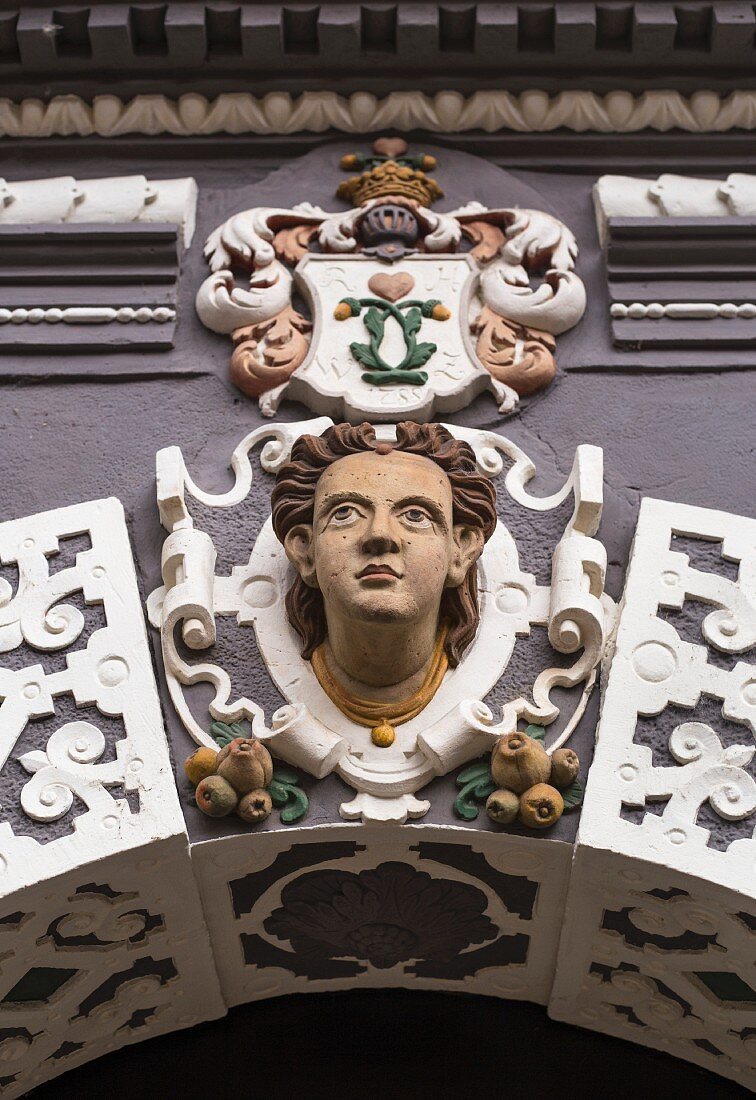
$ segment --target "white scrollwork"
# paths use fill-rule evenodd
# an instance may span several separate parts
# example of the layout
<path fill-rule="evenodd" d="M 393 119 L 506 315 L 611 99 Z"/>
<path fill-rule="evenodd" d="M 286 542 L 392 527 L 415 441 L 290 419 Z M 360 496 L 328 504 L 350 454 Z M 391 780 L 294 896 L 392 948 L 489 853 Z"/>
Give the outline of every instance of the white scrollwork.
<path fill-rule="evenodd" d="M 210 330 L 224 334 L 231 333 L 237 329 L 271 319 L 281 312 L 291 303 L 292 277 L 284 266 L 276 260 L 272 261 L 251 275 L 246 289 L 236 286 L 233 272 L 224 269 L 216 271 L 203 282 L 196 296 L 196 309 L 201 320 Z"/>
<path fill-rule="evenodd" d="M 92 861 L 184 831 L 171 770 L 123 510 L 116 499 L 89 502 L 0 523 L 0 560 L 17 565 L 18 583 L 0 590 L 0 653 L 16 651 L 0 668 L 3 721 L 0 725 L 0 768 L 14 752 L 30 776 L 20 792 L 20 810 L 35 822 L 54 822 L 70 812 L 72 828 L 38 844 L 45 831 L 32 828 L 17 836 L 10 829 L 0 842 L 0 860 L 6 890 L 11 892 L 79 866 L 84 850 Z M 16 747 L 22 735 L 39 728 L 34 719 L 52 719 L 45 727 L 53 730 L 45 745 L 26 751 Z M 35 651 L 66 654 L 50 671 Z M 110 748 L 106 751 L 107 730 L 116 730 Z M 75 538 L 76 556 L 66 553 Z M 68 720 L 73 708 L 77 720 Z"/>
<path fill-rule="evenodd" d="M 270 319 L 291 304 L 292 278 L 287 268 L 278 260 L 272 243 L 275 235 L 275 226 L 298 224 L 319 226 L 328 216 L 325 212 L 305 203 L 291 209 L 256 208 L 233 215 L 211 233 L 205 245 L 205 254 L 212 272 L 199 289 L 196 300 L 196 308 L 202 322 L 214 332 L 230 333 L 239 328 Z M 247 289 L 235 285 L 234 266 L 250 274 Z M 331 232 L 333 247 L 338 250 L 335 233 Z M 338 216 L 342 225 L 344 216 Z"/>
<path fill-rule="evenodd" d="M 583 871 L 574 874 L 550 1011 L 556 1017 L 661 1049 L 732 1078 L 752 1090 L 756 1083 L 754 1050 L 749 1041 L 753 1016 L 753 962 L 754 942 L 752 890 L 744 875 L 739 890 L 724 889 L 708 875 L 679 873 L 668 865 L 677 853 L 686 854 L 687 844 L 669 843 L 663 834 L 643 838 L 643 858 L 620 858 L 616 848 L 619 839 L 604 814 L 605 849 L 578 852 Z M 676 753 L 687 761 L 678 769 L 681 773 L 708 755 L 723 751 L 714 744 L 719 740 L 698 723 L 683 723 L 673 735 Z M 695 848 L 698 868 L 702 866 L 701 849 Z M 745 759 L 741 748 L 732 758 Z M 595 773 L 591 770 L 588 798 Z"/>
<path fill-rule="evenodd" d="M 756 641 L 756 520 L 685 505 L 647 499 L 642 503 L 598 734 L 598 742 L 581 823 L 582 835 L 604 845 L 610 842 L 639 858 L 657 859 L 736 889 L 751 875 L 756 844 L 752 827 L 732 831 L 732 841 L 722 848 L 710 844 L 710 830 L 697 820 L 705 803 L 725 822 L 743 821 L 756 813 L 756 785 L 752 764 L 756 739 L 756 668 L 744 660 L 723 661 L 718 654 L 746 655 Z M 639 721 L 651 722 L 672 706 L 690 710 L 690 721 L 678 722 L 669 739 L 670 763 L 665 765 L 635 734 Z M 719 544 L 723 569 L 692 564 L 690 554 L 696 542 L 703 547 Z M 621 818 L 621 806 L 644 808 L 650 802 L 665 803 L 662 812 L 645 812 L 639 824 Z M 705 699 L 716 701 L 723 725 L 708 710 L 705 721 L 697 721 L 696 710 Z M 689 613 L 698 625 L 698 639 L 682 626 L 677 631 L 678 613 Z M 721 735 L 735 724 L 742 732 L 736 743 L 725 746 Z M 595 810 L 591 791 L 602 791 Z M 734 578 L 732 563 L 740 563 Z"/>
<path fill-rule="evenodd" d="M 78 796 L 93 810 L 119 812 L 118 805 L 105 789 L 106 785 L 112 785 L 124 782 L 123 766 L 118 762 L 91 767 L 102 755 L 105 749 L 105 739 L 101 731 L 90 722 L 78 721 L 64 724 L 49 739 L 45 751 L 34 750 L 20 757 L 19 762 L 33 777 L 24 786 L 21 793 L 21 805 L 27 816 L 38 821 L 54 821 L 65 815 L 72 808 L 74 796 Z"/>
<path fill-rule="evenodd" d="M 567 533 L 575 532 L 592 537 L 597 532 L 603 505 L 603 450 L 593 445 L 580 444 L 576 449 L 574 462 L 569 476 L 560 490 L 548 496 L 540 497 L 528 493 L 526 486 L 536 474 L 536 464 L 511 440 L 496 433 L 446 424 L 447 429 L 466 441 L 474 450 L 480 471 L 492 479 L 504 473 L 504 456 L 511 462 L 503 478 L 506 492 L 519 504 L 534 511 L 552 511 L 572 495 L 575 503 L 573 514 L 566 528 Z"/>
<path fill-rule="evenodd" d="M 75 894 L 70 900 L 72 910 L 53 923 L 54 933 L 48 932 L 46 940 L 53 940 L 58 949 L 75 948 L 76 941 L 83 937 L 93 937 L 101 947 L 109 949 L 118 944 L 124 944 L 145 933 L 148 913 L 139 906 L 138 895 L 131 893 L 106 895 L 98 893 Z M 69 946 L 67 940 L 73 941 Z"/>
<path fill-rule="evenodd" d="M 586 305 L 585 287 L 574 271 L 578 248 L 574 235 L 565 225 L 549 214 L 537 210 L 511 209 L 488 210 L 483 206 L 469 214 L 472 204 L 457 214 L 462 222 L 482 221 L 502 229 L 504 238 L 497 257 L 484 268 L 480 283 L 481 295 L 485 304 L 497 314 L 515 322 L 557 335 L 574 326 L 583 315 Z M 543 281 L 535 290 L 530 286 L 530 272 L 546 268 Z"/>
<path fill-rule="evenodd" d="M 696 721 L 677 725 L 669 739 L 670 752 L 681 767 L 655 767 L 641 782 L 645 799 L 669 798 L 660 820 L 667 830 L 671 821 L 687 827 L 694 823 L 699 808 L 707 799 L 715 811 L 725 820 L 734 821 L 748 817 L 756 811 L 756 782 L 743 768 L 751 762 L 756 746 L 735 745 L 724 748 L 716 732 L 708 725 Z"/>
<path fill-rule="evenodd" d="M 565 742 L 584 710 L 613 620 L 613 603 L 602 593 L 606 561 L 603 546 L 593 538 L 601 512 L 601 451 L 580 447 L 566 486 L 550 498 L 532 497 L 523 488 L 536 469 L 527 457 L 509 441 L 492 433 L 448 426 L 450 431 L 473 445 L 483 472 L 495 476 L 503 471 L 502 453 L 512 462 L 503 486 L 519 504 L 544 512 L 574 495 L 575 508 L 554 555 L 551 586 L 543 586 L 521 569 L 517 545 L 501 521 L 480 560 L 481 619 L 478 634 L 457 668 L 449 671 L 432 701 L 418 717 L 398 728 L 395 746 L 376 749 L 367 730 L 347 720 L 320 688 L 309 663 L 300 658 L 298 641 L 283 612 L 283 594 L 290 583 L 289 564 L 267 520 L 247 561 L 224 576 L 215 575 L 215 546 L 207 534 L 195 528 L 186 499 L 188 495 L 211 507 L 230 508 L 244 499 L 252 487 L 251 450 L 261 445 L 261 465 L 272 473 L 282 467 L 299 433 L 321 434 L 332 421 L 321 420 L 265 427 L 250 433 L 232 453 L 233 487 L 223 494 L 208 494 L 197 487 L 187 474 L 180 451 L 170 447 L 157 455 L 159 513 L 169 533 L 163 548 L 163 587 L 148 600 L 151 623 L 160 631 L 169 691 L 180 719 L 196 743 L 213 746 L 214 742 L 190 706 L 183 689 L 203 681 L 215 690 L 208 708 L 212 719 L 230 722 L 248 719 L 254 733 L 277 755 L 320 779 L 334 770 L 359 793 L 357 799 L 341 808 L 345 817 L 367 814 L 371 821 L 396 821 L 422 815 L 428 807 L 414 796 L 430 780 L 482 754 L 522 719 L 551 725 L 561 712 L 551 695 L 553 687 L 583 685 L 583 695 L 558 739 L 553 737 L 549 752 Z M 204 651 L 214 643 L 216 616 L 234 616 L 241 627 L 252 626 L 268 672 L 288 702 L 267 721 L 263 709 L 253 698 L 232 696 L 231 678 L 221 665 L 200 659 L 196 665 L 182 658 L 175 643 L 178 628 L 188 648 Z M 546 628 L 554 650 L 577 655 L 571 667 L 545 669 L 535 678 L 531 700 L 524 695 L 507 702 L 498 720 L 481 699 L 503 676 L 518 635 L 527 635 L 534 625 Z M 378 426 L 379 438 L 393 438 L 393 426 Z"/>

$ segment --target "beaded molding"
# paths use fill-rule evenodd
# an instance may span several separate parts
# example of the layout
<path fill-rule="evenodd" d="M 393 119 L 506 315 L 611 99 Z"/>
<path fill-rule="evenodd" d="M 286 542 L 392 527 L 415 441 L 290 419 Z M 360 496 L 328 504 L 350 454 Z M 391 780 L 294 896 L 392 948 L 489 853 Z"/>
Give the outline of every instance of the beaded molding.
<path fill-rule="evenodd" d="M 620 89 L 602 96 L 586 90 L 567 90 L 552 96 L 541 90 L 529 90 L 516 95 L 503 90 L 484 90 L 467 97 L 451 89 L 429 96 L 418 91 L 394 92 L 383 98 L 363 91 L 345 97 L 329 91 L 308 91 L 295 98 L 284 92 L 272 92 L 260 98 L 247 93 L 224 93 L 211 100 L 191 91 L 174 100 L 162 95 L 139 95 L 126 102 L 114 95 L 97 95 L 91 104 L 78 95 L 55 96 L 47 103 L 36 97 L 17 102 L 0 98 L 0 137 L 88 136 L 93 134 L 110 137 L 133 133 L 148 135 L 269 134 L 336 131 L 362 133 L 394 128 L 401 130 L 421 129 L 433 132 L 495 131 L 544 132 L 564 128 L 577 132 L 631 133 L 645 130 L 668 131 L 674 129 L 698 133 L 756 129 L 756 91 L 735 91 L 724 97 L 705 89 L 686 96 L 671 90 L 650 90 L 638 96 Z"/>
<path fill-rule="evenodd" d="M 0 308 L 0 324 L 37 324 L 43 322 L 53 324 L 61 322 L 69 324 L 105 324 L 116 322 L 123 324 L 135 322 L 142 324 L 151 322 L 164 323 L 176 320 L 175 310 L 164 306 L 156 307 L 98 307 L 40 308 Z"/>
<path fill-rule="evenodd" d="M 628 304 L 615 302 L 610 309 L 611 317 L 615 319 L 658 319 L 663 318 L 687 320 L 696 319 L 711 319 L 715 318 L 730 319 L 738 318 L 749 319 L 756 318 L 756 303 L 743 303 L 739 305 L 732 303 L 702 303 L 696 302 L 644 303 L 635 302 Z"/>

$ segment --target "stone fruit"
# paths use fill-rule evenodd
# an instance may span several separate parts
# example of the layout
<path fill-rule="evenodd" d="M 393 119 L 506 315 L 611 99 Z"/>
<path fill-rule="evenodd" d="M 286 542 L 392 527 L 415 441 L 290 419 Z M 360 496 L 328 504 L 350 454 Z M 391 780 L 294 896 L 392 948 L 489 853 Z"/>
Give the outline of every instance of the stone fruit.
<path fill-rule="evenodd" d="M 184 768 L 186 776 L 195 787 L 204 779 L 215 772 L 219 752 L 211 748 L 203 746 L 199 748 L 184 761 Z"/>
<path fill-rule="evenodd" d="M 518 814 L 520 801 L 518 796 L 510 790 L 502 789 L 493 792 L 489 797 L 486 803 L 486 810 L 490 819 L 499 824 L 508 824 L 515 820 Z"/>
<path fill-rule="evenodd" d="M 537 784 L 544 783 L 549 779 L 551 768 L 551 760 L 540 742 L 521 732 L 515 732 L 501 738 L 492 751 L 491 762 L 491 770 L 494 780 L 500 788 L 519 794 Z"/>
<path fill-rule="evenodd" d="M 557 789 L 547 783 L 538 783 L 523 793 L 520 799 L 520 808 L 519 819 L 522 824 L 531 828 L 545 828 L 554 824 L 562 815 L 564 808 L 563 798 Z"/>
<path fill-rule="evenodd" d="M 565 788 L 571 785 L 578 776 L 580 764 L 577 754 L 569 748 L 562 748 L 555 751 L 552 757 L 551 783 L 558 788 Z"/>
<path fill-rule="evenodd" d="M 242 797 L 237 808 L 238 815 L 244 822 L 255 824 L 264 821 L 270 814 L 272 810 L 272 799 L 266 790 L 259 788 L 249 792 Z"/>
<path fill-rule="evenodd" d="M 267 749 L 255 738 L 237 738 L 224 748 L 218 756 L 217 773 L 229 782 L 241 796 L 258 788 L 266 788 L 272 778 L 272 759 Z"/>
<path fill-rule="evenodd" d="M 207 815 L 213 817 L 220 817 L 228 815 L 236 808 L 238 797 L 236 792 L 229 782 L 220 775 L 210 775 L 201 781 L 196 789 L 195 796 L 198 807 Z"/>

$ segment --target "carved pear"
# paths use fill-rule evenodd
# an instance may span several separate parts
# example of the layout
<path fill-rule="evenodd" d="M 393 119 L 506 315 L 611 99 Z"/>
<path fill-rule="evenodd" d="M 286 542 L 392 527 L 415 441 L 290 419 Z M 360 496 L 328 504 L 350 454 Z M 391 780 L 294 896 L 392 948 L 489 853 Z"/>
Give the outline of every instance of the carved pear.
<path fill-rule="evenodd" d="M 522 824 L 531 828 L 545 828 L 554 824 L 562 815 L 564 808 L 564 804 L 561 794 L 551 785 L 544 783 L 538 783 L 525 792 L 520 799 L 520 810 L 519 819 Z"/>
<path fill-rule="evenodd" d="M 498 824 L 508 824 L 515 820 L 519 811 L 520 801 L 518 796 L 510 790 L 501 789 L 493 792 L 489 797 L 486 803 L 486 810 L 490 819 Z"/>
<path fill-rule="evenodd" d="M 210 775 L 199 783 L 195 793 L 196 802 L 201 811 L 211 817 L 220 817 L 227 816 L 236 808 L 238 797 L 233 787 L 222 777 L 218 775 Z"/>
<path fill-rule="evenodd" d="M 217 773 L 229 782 L 239 795 L 243 795 L 258 788 L 266 788 L 272 778 L 272 759 L 267 749 L 256 738 L 237 738 L 231 742 L 221 751 L 218 758 Z"/>
<path fill-rule="evenodd" d="M 250 791 L 242 797 L 237 808 L 237 814 L 244 821 L 251 824 L 257 824 L 265 820 L 272 811 L 272 801 L 268 792 L 261 788 Z"/>
<path fill-rule="evenodd" d="M 218 759 L 218 751 L 209 747 L 201 746 L 185 760 L 184 767 L 186 776 L 195 787 L 204 779 L 215 772 Z"/>
<path fill-rule="evenodd" d="M 552 758 L 551 783 L 558 788 L 565 788 L 571 785 L 578 776 L 580 764 L 577 754 L 569 748 L 561 748 L 554 752 Z"/>
<path fill-rule="evenodd" d="M 491 770 L 494 780 L 499 787 L 520 794 L 536 784 L 544 783 L 549 779 L 551 770 L 551 761 L 543 746 L 525 733 L 515 732 L 501 738 L 492 751 Z"/>

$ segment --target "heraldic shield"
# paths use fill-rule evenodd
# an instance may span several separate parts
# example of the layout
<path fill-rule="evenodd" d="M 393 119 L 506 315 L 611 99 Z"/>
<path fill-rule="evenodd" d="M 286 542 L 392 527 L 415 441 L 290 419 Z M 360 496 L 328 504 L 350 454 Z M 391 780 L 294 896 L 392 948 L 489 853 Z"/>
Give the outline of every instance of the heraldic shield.
<path fill-rule="evenodd" d="M 262 414 L 273 417 L 283 397 L 302 402 L 318 414 L 351 421 L 390 422 L 404 416 L 422 422 L 458 411 L 486 389 L 494 395 L 501 413 L 511 412 L 521 398 L 546 387 L 556 375 L 555 337 L 578 323 L 586 306 L 585 288 L 574 270 L 578 244 L 567 226 L 543 211 L 513 207 L 489 209 L 476 201 L 444 214 L 429 208 L 444 193 L 423 169 L 435 166 L 435 157 L 408 155 L 404 141 L 380 138 L 371 155 L 345 156 L 341 167 L 365 169 L 340 185 L 337 197 L 353 202 L 353 209 L 329 212 L 305 202 L 291 208 L 257 207 L 232 215 L 209 235 L 204 251 L 212 272 L 197 292 L 196 308 L 208 329 L 232 337 L 231 378 L 244 393 L 259 399 Z"/>
<path fill-rule="evenodd" d="M 400 415 L 426 420 L 434 411 L 444 414 L 458 410 L 494 382 L 475 354 L 468 323 L 477 273 L 475 262 L 467 255 L 438 256 L 430 254 L 406 257 L 391 269 L 371 256 L 339 257 L 309 254 L 298 263 L 295 274 L 310 304 L 314 321 L 313 336 L 307 358 L 291 377 L 286 395 L 325 415 L 339 405 L 339 415 L 348 420 L 363 419 L 394 421 Z"/>

